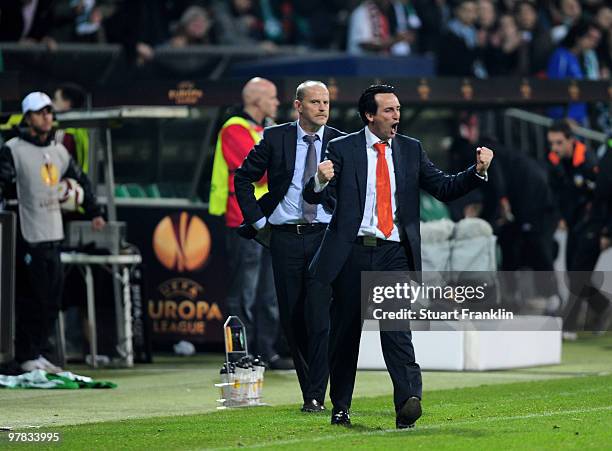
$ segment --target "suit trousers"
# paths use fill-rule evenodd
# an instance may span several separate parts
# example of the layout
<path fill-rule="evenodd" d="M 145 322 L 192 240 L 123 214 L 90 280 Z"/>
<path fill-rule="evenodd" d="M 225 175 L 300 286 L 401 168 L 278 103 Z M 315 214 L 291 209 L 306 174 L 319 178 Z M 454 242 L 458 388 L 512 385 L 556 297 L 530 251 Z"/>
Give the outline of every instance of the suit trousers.
<path fill-rule="evenodd" d="M 330 343 L 329 347 L 330 383 L 330 397 L 335 411 L 350 409 L 356 374 L 360 340 L 363 323 L 360 297 L 361 271 L 407 271 L 411 268 L 405 250 L 399 243 L 389 242 L 375 247 L 369 247 L 354 242 L 348 258 L 339 275 L 333 283 L 333 298 L 330 310 Z M 422 384 L 420 367 L 415 360 L 415 355 L 410 331 L 405 328 L 389 329 L 381 327 L 380 337 L 383 356 L 394 387 L 394 402 L 397 413 L 409 397 L 415 396 L 421 398 L 422 392 Z"/>
<path fill-rule="evenodd" d="M 270 252 L 254 240 L 248 240 L 241 237 L 236 233 L 236 229 L 228 228 L 226 238 L 226 244 L 228 253 L 230 276 L 229 289 L 227 299 L 227 306 L 229 314 L 238 316 L 245 325 L 247 335 L 249 355 L 261 355 L 267 361 L 278 356 L 275 347 L 278 337 L 278 307 L 274 289 Z"/>
<path fill-rule="evenodd" d="M 329 321 L 329 307 L 331 295 L 331 287 L 316 280 L 308 273 L 308 267 L 323 238 L 324 230 L 316 231 L 298 235 L 294 232 L 272 227 L 270 247 L 281 322 L 282 327 L 287 339 L 292 355 L 303 397 L 305 402 L 315 399 L 320 403 L 324 402 L 329 373 L 327 360 Z"/>

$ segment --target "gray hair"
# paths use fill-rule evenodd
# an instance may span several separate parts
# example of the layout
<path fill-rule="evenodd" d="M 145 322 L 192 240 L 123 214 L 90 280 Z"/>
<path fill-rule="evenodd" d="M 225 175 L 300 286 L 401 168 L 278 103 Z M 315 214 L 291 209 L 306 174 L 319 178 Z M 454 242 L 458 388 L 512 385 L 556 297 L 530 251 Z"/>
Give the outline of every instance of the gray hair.
<path fill-rule="evenodd" d="M 328 88 L 323 82 L 319 81 L 307 80 L 302 83 L 297 87 L 296 92 L 295 98 L 299 101 L 303 101 L 307 89 L 311 88 L 316 86 L 324 88 L 326 91 Z"/>

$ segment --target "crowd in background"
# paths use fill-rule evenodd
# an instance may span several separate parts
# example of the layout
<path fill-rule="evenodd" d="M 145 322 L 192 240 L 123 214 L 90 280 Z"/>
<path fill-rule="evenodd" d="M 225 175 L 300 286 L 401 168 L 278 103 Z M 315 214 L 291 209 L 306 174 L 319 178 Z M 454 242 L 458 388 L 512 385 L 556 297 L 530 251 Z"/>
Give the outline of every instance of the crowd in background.
<path fill-rule="evenodd" d="M 313 0 L 306 1 L 284 0 L 0 0 L 0 41 L 44 42 L 53 47 L 59 42 L 122 43 L 138 63 L 144 63 L 154 57 L 155 49 L 161 46 L 182 47 L 193 45 L 256 45 L 268 48 L 287 45 L 329 50 L 347 51 L 352 54 L 437 55 L 439 75 L 487 77 L 505 75 L 547 75 L 552 78 L 571 76 L 590 79 L 609 78 L 612 61 L 610 46 L 612 23 L 612 8 L 606 0 Z M 568 64 L 559 66 L 559 59 Z"/>

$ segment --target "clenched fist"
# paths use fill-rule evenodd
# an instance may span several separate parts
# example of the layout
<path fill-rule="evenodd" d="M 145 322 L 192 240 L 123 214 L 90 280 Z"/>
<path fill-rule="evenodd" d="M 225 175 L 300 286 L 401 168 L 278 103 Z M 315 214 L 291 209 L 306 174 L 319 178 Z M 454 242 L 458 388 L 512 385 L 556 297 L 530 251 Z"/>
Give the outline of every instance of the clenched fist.
<path fill-rule="evenodd" d="M 324 184 L 330 181 L 334 176 L 334 172 L 333 163 L 329 160 L 325 160 L 318 165 L 317 174 L 318 179 L 321 184 Z"/>
<path fill-rule="evenodd" d="M 476 164 L 476 170 L 480 175 L 484 176 L 492 160 L 494 155 L 492 150 L 486 147 L 477 147 Z"/>

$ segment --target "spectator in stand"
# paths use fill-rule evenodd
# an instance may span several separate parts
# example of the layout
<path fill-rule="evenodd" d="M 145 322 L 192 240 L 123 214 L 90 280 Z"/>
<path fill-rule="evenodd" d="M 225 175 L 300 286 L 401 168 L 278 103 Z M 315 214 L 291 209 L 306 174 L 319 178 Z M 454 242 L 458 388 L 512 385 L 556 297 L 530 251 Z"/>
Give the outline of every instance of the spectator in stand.
<path fill-rule="evenodd" d="M 300 43 L 304 34 L 297 25 L 299 21 L 295 13 L 292 2 L 279 0 L 263 0 L 259 1 L 249 0 L 233 0 L 229 2 L 218 0 L 213 3 L 212 8 L 213 15 L 219 26 L 219 43 L 230 45 L 251 45 L 257 43 L 267 48 L 273 48 L 277 45 L 290 45 Z"/>
<path fill-rule="evenodd" d="M 421 24 L 415 11 L 406 9 L 406 2 L 386 0 L 365 0 L 352 12 L 349 21 L 347 44 L 347 52 L 357 55 L 370 54 L 381 54 L 406 55 L 412 53 L 411 44 L 415 43 L 416 35 L 414 30 L 420 28 Z"/>
<path fill-rule="evenodd" d="M 71 0 L 70 5 L 74 18 L 73 40 L 81 42 L 98 43 L 105 41 L 104 30 L 102 26 L 103 17 L 100 9 L 96 4 L 96 0 Z"/>
<path fill-rule="evenodd" d="M 522 34 L 522 39 L 526 43 L 528 55 L 528 72 L 521 71 L 522 75 L 530 75 L 535 74 L 540 75 L 544 75 L 547 67 L 548 60 L 554 48 L 550 34 L 550 30 L 544 27 L 538 19 L 538 12 L 534 3 L 530 1 L 524 0 L 516 3 L 515 15 L 518 26 Z"/>
<path fill-rule="evenodd" d="M 599 27 L 602 37 L 594 52 L 589 53 L 591 61 L 596 60 L 599 68 L 599 78 L 604 79 L 610 79 L 612 71 L 612 34 L 610 30 L 612 30 L 612 6 L 602 5 L 596 11 L 595 18 L 595 22 Z M 612 134 L 612 119 L 610 116 L 610 110 L 609 105 L 606 101 L 596 102 L 593 107 L 594 113 L 594 120 L 598 128 L 608 134 Z"/>
<path fill-rule="evenodd" d="M 594 21 L 599 27 L 602 34 L 602 38 L 596 48 L 596 52 L 600 63 L 601 78 L 609 79 L 612 71 L 612 34 L 610 30 L 612 30 L 612 6 L 608 5 L 602 5 L 598 7 L 594 16 Z"/>
<path fill-rule="evenodd" d="M 198 6 L 189 6 L 183 13 L 175 29 L 174 33 L 169 42 L 171 47 L 180 48 L 192 45 L 214 44 L 216 40 L 212 32 L 213 28 L 213 23 L 208 12 L 205 8 Z"/>
<path fill-rule="evenodd" d="M 569 78 L 578 80 L 587 78 L 592 79 L 599 73 L 597 60 L 593 50 L 598 46 L 601 37 L 601 33 L 596 25 L 589 22 L 581 21 L 572 27 L 560 46 L 555 51 L 549 60 L 547 74 L 549 79 L 562 79 Z M 563 107 L 555 107 L 548 110 L 549 116 L 556 119 L 567 117 L 582 125 L 587 125 L 587 108 L 585 103 L 570 103 L 567 109 Z M 581 62 L 584 58 L 586 65 L 586 71 Z"/>
<path fill-rule="evenodd" d="M 219 27 L 219 43 L 227 45 L 252 45 L 256 43 L 260 43 L 264 40 L 263 27 L 263 23 L 260 15 L 258 9 L 252 0 L 232 0 L 228 2 L 224 0 L 219 0 L 214 2 L 211 10 Z"/>
<path fill-rule="evenodd" d="M 293 1 L 287 0 L 259 0 L 258 3 L 263 23 L 264 38 L 278 45 L 300 45 L 306 43 L 306 32 L 301 18 L 296 15 Z"/>
<path fill-rule="evenodd" d="M 558 44 L 566 37 L 571 27 L 579 21 L 582 17 L 582 6 L 578 0 L 557 0 L 551 10 L 551 15 L 555 24 L 551 31 L 551 36 L 553 43 Z"/>
<path fill-rule="evenodd" d="M 414 5 L 416 12 L 422 23 L 422 26 L 419 31 L 419 52 L 425 54 L 437 54 L 440 44 L 442 35 L 441 32 L 445 30 L 446 24 L 450 18 L 450 7 L 446 0 L 414 0 Z"/>
<path fill-rule="evenodd" d="M 396 34 L 409 37 L 403 46 L 405 50 L 406 54 L 415 53 L 418 48 L 418 38 L 419 32 L 422 26 L 422 23 L 416 11 L 413 0 L 397 0 L 392 2 L 395 16 L 395 20 L 397 25 Z"/>
<path fill-rule="evenodd" d="M 476 0 L 459 0 L 453 11 L 455 17 L 448 22 L 448 31 L 443 37 L 444 44 L 439 48 L 438 69 L 440 75 L 455 76 L 474 76 L 480 78 L 486 78 L 488 74 L 482 60 L 484 50 L 478 41 L 478 34 L 475 25 L 478 18 L 478 6 Z"/>
<path fill-rule="evenodd" d="M 489 49 L 499 47 L 499 26 L 497 12 L 495 6 L 491 0 L 478 0 L 478 16 L 476 24 L 477 30 L 477 39 L 478 43 L 484 50 L 483 59 L 484 57 L 485 67 L 487 64 L 486 58 Z"/>
<path fill-rule="evenodd" d="M 486 46 L 484 59 L 487 71 L 490 76 L 519 75 L 529 73 L 528 50 L 527 46 L 524 42 L 513 15 L 505 14 L 500 17 L 499 27 L 496 33 L 492 34 Z"/>
<path fill-rule="evenodd" d="M 478 0 L 478 21 L 477 21 L 479 32 L 479 40 L 484 41 L 487 39 L 480 37 L 489 34 L 494 33 L 497 27 L 497 12 L 494 4 L 492 0 Z"/>
<path fill-rule="evenodd" d="M 51 31 L 54 25 L 54 12 L 55 0 L 0 0 L 0 42 L 7 41 L 12 41 L 26 43 L 39 42 L 47 44 L 51 50 L 57 47 L 55 40 L 51 36 Z"/>
<path fill-rule="evenodd" d="M 310 47 L 320 49 L 336 49 L 340 48 L 340 44 L 345 38 L 346 31 L 341 22 L 341 17 L 348 15 L 346 0 L 310 0 L 306 1 L 294 2 L 294 7 L 297 14 L 301 17 L 305 19 L 307 29 L 308 43 Z"/>
<path fill-rule="evenodd" d="M 512 13 L 515 9 L 517 4 L 517 0 L 502 0 L 498 2 L 497 1 L 499 10 L 498 12 L 507 14 Z"/>
<path fill-rule="evenodd" d="M 177 11 L 170 2 L 162 0 L 131 0 L 121 3 L 115 13 L 104 22 L 109 42 L 118 42 L 124 45 L 128 59 L 135 62 L 138 67 L 153 60 L 155 53 L 154 48 L 159 45 L 169 40 L 169 24 L 176 16 Z"/>

